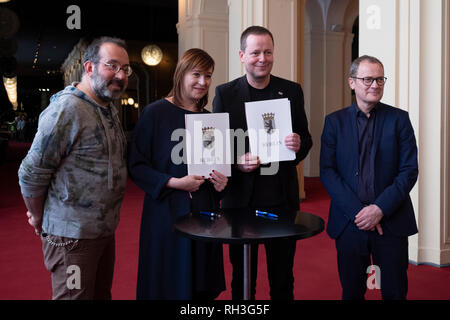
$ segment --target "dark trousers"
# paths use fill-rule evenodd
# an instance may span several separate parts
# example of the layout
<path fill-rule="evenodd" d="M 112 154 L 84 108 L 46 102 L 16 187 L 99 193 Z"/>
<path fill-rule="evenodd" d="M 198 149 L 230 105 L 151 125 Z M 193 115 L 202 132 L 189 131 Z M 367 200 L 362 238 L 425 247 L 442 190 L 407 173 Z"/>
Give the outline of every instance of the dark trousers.
<path fill-rule="evenodd" d="M 296 248 L 296 240 L 288 239 L 275 239 L 264 244 L 265 246 L 267 262 L 267 267 L 270 289 L 270 295 L 272 300 L 293 300 L 293 292 L 294 284 L 293 267 Z M 243 245 L 229 245 L 229 252 L 230 260 L 233 266 L 232 291 L 232 300 L 243 300 Z M 255 298 L 258 256 L 258 244 L 251 244 L 251 300 Z"/>
<path fill-rule="evenodd" d="M 55 300 L 111 300 L 111 291 L 115 260 L 115 236 L 110 236 L 105 238 L 95 239 L 85 239 L 79 240 L 63 237 L 48 235 L 47 238 L 42 238 L 44 258 L 44 262 L 47 269 L 51 272 L 52 284 L 52 298 Z"/>
<path fill-rule="evenodd" d="M 362 231 L 357 228 L 355 224 L 350 222 L 341 235 L 336 239 L 337 257 L 339 276 L 342 287 L 342 300 L 363 300 L 367 289 L 368 282 L 375 279 L 368 279 L 368 273 L 371 277 L 377 279 L 374 272 L 369 267 L 373 264 L 379 272 L 380 285 L 383 300 L 405 300 L 408 288 L 407 272 L 408 264 L 408 237 L 399 237 L 391 234 L 387 228 L 383 228 L 383 235 L 379 235 L 377 231 Z"/>

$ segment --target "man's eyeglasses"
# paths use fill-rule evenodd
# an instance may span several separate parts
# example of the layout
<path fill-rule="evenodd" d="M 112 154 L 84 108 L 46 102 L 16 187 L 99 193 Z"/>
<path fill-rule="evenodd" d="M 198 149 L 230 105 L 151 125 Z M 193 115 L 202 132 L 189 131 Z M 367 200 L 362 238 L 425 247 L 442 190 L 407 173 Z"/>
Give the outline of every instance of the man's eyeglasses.
<path fill-rule="evenodd" d="M 371 86 L 375 80 L 379 86 L 384 86 L 388 78 L 384 77 L 373 78 L 369 77 L 360 78 L 356 77 L 352 77 L 352 78 L 362 80 L 363 84 L 366 86 Z"/>
<path fill-rule="evenodd" d="M 114 63 L 110 63 L 100 62 L 103 64 L 107 67 L 107 69 L 115 73 L 119 73 L 121 69 L 122 70 L 123 70 L 126 76 L 129 77 L 132 73 L 132 69 L 129 65 L 121 66 L 118 64 Z"/>

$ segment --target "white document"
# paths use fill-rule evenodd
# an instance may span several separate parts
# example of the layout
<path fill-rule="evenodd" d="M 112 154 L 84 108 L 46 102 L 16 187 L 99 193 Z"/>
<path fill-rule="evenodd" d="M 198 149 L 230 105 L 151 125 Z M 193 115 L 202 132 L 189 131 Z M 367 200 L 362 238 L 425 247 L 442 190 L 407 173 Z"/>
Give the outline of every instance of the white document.
<path fill-rule="evenodd" d="M 286 97 L 282 99 L 278 99 L 249 102 L 245 102 L 245 108 L 250 146 L 250 154 L 259 156 L 261 163 L 265 164 L 271 162 L 295 160 L 295 152 L 287 148 L 284 143 L 285 137 L 292 133 L 292 128 L 290 102 Z"/>
<path fill-rule="evenodd" d="M 208 178 L 210 173 L 215 170 L 230 178 L 231 174 L 231 163 L 229 117 L 229 113 L 205 113 L 201 114 L 189 114 L 185 115 L 186 138 L 186 149 L 188 172 L 189 175 L 199 175 Z"/>

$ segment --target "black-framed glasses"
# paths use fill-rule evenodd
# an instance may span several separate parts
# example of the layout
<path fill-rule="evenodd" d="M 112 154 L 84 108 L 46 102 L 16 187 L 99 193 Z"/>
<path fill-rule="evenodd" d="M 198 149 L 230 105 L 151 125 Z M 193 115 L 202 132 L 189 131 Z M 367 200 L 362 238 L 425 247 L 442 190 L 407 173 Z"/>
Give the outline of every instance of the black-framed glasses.
<path fill-rule="evenodd" d="M 351 78 L 362 80 L 363 84 L 366 86 L 371 86 L 375 80 L 379 86 L 384 86 L 387 80 L 387 78 L 385 77 L 381 77 L 375 78 L 367 77 L 361 78 L 357 77 L 353 77 Z"/>
<path fill-rule="evenodd" d="M 121 69 L 122 70 L 123 70 L 126 76 L 129 77 L 132 73 L 132 69 L 130 65 L 120 66 L 119 64 L 115 63 L 110 63 L 100 62 L 103 64 L 107 67 L 107 69 L 115 73 L 119 73 Z"/>

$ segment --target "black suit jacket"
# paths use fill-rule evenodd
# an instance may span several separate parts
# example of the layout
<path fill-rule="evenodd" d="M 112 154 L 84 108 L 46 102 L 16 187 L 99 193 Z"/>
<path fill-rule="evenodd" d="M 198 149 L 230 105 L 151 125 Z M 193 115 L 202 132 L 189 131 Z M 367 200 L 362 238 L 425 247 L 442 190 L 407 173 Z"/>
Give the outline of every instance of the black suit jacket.
<path fill-rule="evenodd" d="M 312 141 L 311 136 L 308 130 L 308 124 L 304 108 L 304 99 L 301 86 L 297 83 L 271 75 L 270 81 L 271 95 L 271 99 L 289 98 L 291 105 L 292 127 L 294 132 L 298 134 L 301 138 L 301 147 L 296 155 L 296 159 L 292 161 L 284 161 L 279 163 L 279 168 L 278 173 L 283 189 L 283 194 L 290 208 L 298 210 L 299 206 L 299 192 L 296 165 L 306 157 L 312 146 Z M 245 102 L 250 102 L 250 91 L 246 76 L 243 76 L 232 81 L 221 85 L 216 88 L 213 104 L 213 112 L 228 112 L 230 116 L 230 129 L 241 129 L 247 132 L 247 126 L 245 112 Z M 231 208 L 246 207 L 250 205 L 255 175 L 259 174 L 259 170 L 249 173 L 242 172 L 236 168 L 236 161 L 242 154 L 238 154 L 237 141 L 234 141 L 234 164 L 232 167 L 232 177 L 230 180 L 222 202 L 222 207 L 227 208 Z M 245 153 L 249 151 L 249 144 L 248 137 L 245 138 Z"/>

